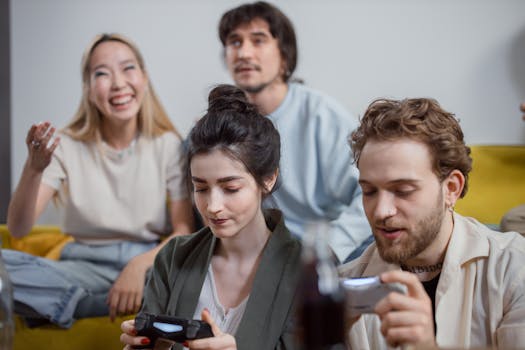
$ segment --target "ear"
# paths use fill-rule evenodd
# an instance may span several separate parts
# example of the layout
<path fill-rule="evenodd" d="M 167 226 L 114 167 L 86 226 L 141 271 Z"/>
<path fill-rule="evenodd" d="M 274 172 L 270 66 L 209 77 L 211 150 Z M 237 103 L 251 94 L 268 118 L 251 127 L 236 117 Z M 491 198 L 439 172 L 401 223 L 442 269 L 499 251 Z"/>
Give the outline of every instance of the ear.
<path fill-rule="evenodd" d="M 278 177 L 279 172 L 278 168 L 273 174 L 266 179 L 264 181 L 264 194 L 270 194 L 275 185 Z"/>
<path fill-rule="evenodd" d="M 284 57 L 281 56 L 281 64 L 280 73 L 280 77 L 284 77 L 286 73 L 288 70 L 287 66 L 287 62 Z"/>
<path fill-rule="evenodd" d="M 446 204 L 447 208 L 452 208 L 455 206 L 456 202 L 460 197 L 464 187 L 465 183 L 465 178 L 463 174 L 459 170 L 455 169 L 449 175 L 443 182 L 444 199 Z"/>

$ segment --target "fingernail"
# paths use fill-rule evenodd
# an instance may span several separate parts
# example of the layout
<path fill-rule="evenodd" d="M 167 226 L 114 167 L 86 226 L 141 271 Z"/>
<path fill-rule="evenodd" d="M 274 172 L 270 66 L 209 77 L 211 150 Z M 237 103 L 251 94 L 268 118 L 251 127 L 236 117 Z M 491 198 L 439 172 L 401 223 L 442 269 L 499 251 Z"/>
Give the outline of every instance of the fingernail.
<path fill-rule="evenodd" d="M 146 345 L 150 343 L 150 340 L 148 338 L 144 338 L 142 339 L 141 340 L 141 344 Z"/>
<path fill-rule="evenodd" d="M 205 308 L 202 310 L 208 313 L 210 313 L 209 309 L 207 308 Z"/>

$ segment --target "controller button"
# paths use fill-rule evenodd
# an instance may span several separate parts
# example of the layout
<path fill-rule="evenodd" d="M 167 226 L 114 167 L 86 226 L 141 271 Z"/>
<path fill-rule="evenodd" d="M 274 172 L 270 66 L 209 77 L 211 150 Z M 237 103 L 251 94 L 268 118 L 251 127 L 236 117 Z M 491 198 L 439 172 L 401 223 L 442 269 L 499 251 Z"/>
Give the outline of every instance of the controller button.
<path fill-rule="evenodd" d="M 183 330 L 183 327 L 179 325 L 177 325 L 166 323 L 158 322 L 154 322 L 152 326 L 164 332 L 168 333 L 172 333 L 179 332 Z"/>

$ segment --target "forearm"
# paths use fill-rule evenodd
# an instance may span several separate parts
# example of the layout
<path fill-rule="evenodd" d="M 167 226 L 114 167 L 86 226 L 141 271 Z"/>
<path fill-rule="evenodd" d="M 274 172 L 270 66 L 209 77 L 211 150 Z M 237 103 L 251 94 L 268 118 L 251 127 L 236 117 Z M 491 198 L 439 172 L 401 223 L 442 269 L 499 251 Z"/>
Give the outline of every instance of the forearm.
<path fill-rule="evenodd" d="M 173 229 L 172 233 L 166 238 L 162 240 L 158 246 L 153 249 L 155 255 L 168 242 L 173 238 L 177 236 L 184 235 L 194 232 L 194 220 L 193 211 L 191 203 L 189 199 L 184 199 L 180 200 L 175 200 L 171 202 L 170 209 L 170 213 L 171 221 Z"/>
<path fill-rule="evenodd" d="M 39 189 L 41 183 L 42 173 L 31 168 L 26 161 L 19 183 L 9 203 L 7 218 L 7 222 L 8 228 L 12 235 L 16 237 L 21 237 L 29 233 L 36 219 L 36 207 Z"/>
<path fill-rule="evenodd" d="M 160 242 L 159 244 L 149 251 L 140 255 L 141 263 L 145 270 L 149 269 L 152 265 L 158 252 L 174 237 L 191 233 L 193 230 L 193 223 L 192 216 L 188 214 L 187 219 L 183 220 L 179 220 L 178 222 L 173 224 L 174 228 L 172 233 L 167 237 Z"/>

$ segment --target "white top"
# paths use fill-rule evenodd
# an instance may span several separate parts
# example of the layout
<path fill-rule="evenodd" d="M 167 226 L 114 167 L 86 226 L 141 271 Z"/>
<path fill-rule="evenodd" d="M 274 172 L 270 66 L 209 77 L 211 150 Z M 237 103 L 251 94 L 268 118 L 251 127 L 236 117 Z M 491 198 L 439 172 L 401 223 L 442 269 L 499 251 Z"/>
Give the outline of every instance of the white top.
<path fill-rule="evenodd" d="M 54 153 L 50 164 L 44 172 L 42 182 L 59 191 L 59 207 L 63 210 L 61 227 L 62 231 L 75 237 L 77 241 L 92 244 L 101 244 L 112 243 L 124 240 L 149 241 L 158 240 L 160 235 L 168 235 L 171 231 L 171 225 L 166 205 L 168 195 L 171 200 L 183 199 L 188 197 L 183 164 L 183 152 L 181 141 L 174 133 L 168 132 L 153 139 L 140 136 L 126 150 L 116 150 L 104 143 L 98 146 L 95 142 L 88 143 L 75 140 L 64 134 L 60 135 L 60 143 Z"/>
<path fill-rule="evenodd" d="M 204 308 L 207 308 L 215 322 L 222 332 L 235 335 L 239 326 L 244 313 L 249 295 L 237 306 L 226 310 L 219 301 L 213 274 L 212 266 L 210 263 L 205 279 L 194 315 L 193 319 L 201 319 L 201 313 Z"/>

